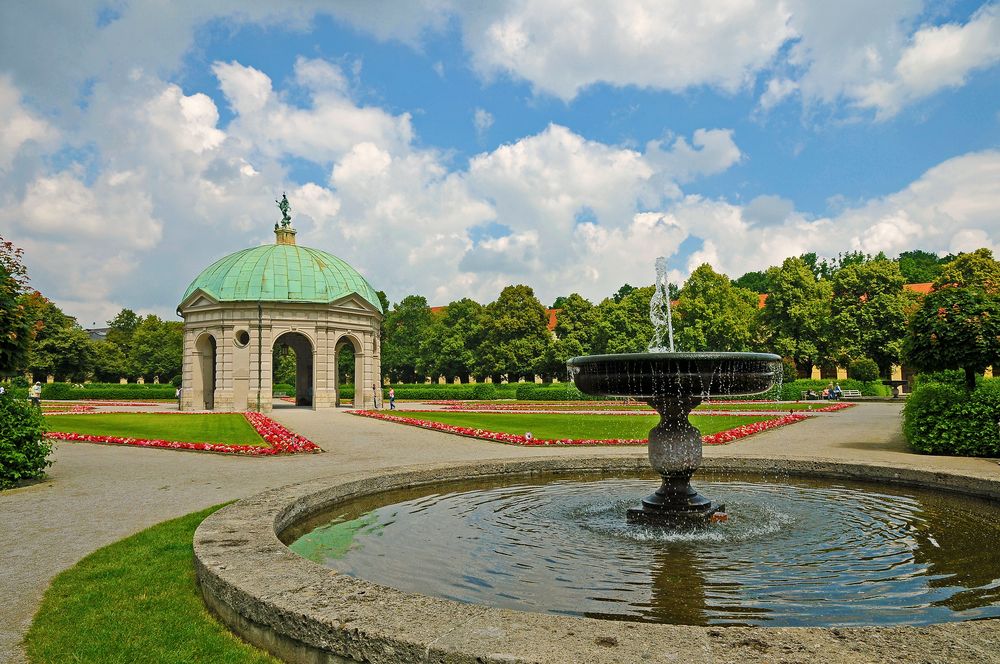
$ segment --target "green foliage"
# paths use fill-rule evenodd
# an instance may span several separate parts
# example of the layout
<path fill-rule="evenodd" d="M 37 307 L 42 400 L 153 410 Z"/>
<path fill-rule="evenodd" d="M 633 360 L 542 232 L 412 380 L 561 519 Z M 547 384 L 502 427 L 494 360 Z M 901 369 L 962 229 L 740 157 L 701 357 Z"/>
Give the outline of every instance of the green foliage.
<path fill-rule="evenodd" d="M 940 276 L 943 264 L 941 259 L 934 253 L 921 250 L 914 250 L 901 253 L 898 258 L 899 269 L 906 282 L 911 284 L 933 282 Z"/>
<path fill-rule="evenodd" d="M 796 367 L 794 362 L 786 358 L 782 359 L 782 379 L 783 383 L 788 383 L 796 380 L 798 376 Z"/>
<path fill-rule="evenodd" d="M 735 287 L 742 288 L 758 294 L 769 293 L 771 289 L 771 285 L 765 272 L 759 271 L 755 271 L 746 273 L 731 283 Z"/>
<path fill-rule="evenodd" d="M 157 376 L 163 381 L 168 381 L 181 372 L 183 347 L 183 324 L 175 321 L 164 321 L 154 315 L 149 315 L 142 320 L 136 328 L 132 336 L 132 348 L 129 358 L 130 373 L 135 376 L 142 376 L 148 381 Z"/>
<path fill-rule="evenodd" d="M 99 380 L 113 381 L 128 374 L 128 363 L 126 355 L 118 345 L 105 341 L 91 341 L 93 376 Z"/>
<path fill-rule="evenodd" d="M 598 311 L 591 302 L 575 292 L 569 296 L 562 299 L 562 309 L 558 316 L 555 330 L 556 340 L 548 346 L 541 373 L 545 377 L 557 377 L 561 379 L 566 376 L 566 361 L 573 357 L 590 354 L 597 321 Z"/>
<path fill-rule="evenodd" d="M 120 384 L 87 384 L 82 387 L 76 387 L 70 383 L 54 383 L 42 384 L 42 400 L 106 400 L 143 401 L 153 399 L 175 399 L 175 388 L 169 384 Z"/>
<path fill-rule="evenodd" d="M 27 360 L 32 328 L 32 321 L 26 309 L 23 296 L 27 278 L 22 259 L 22 250 L 0 236 L 0 376 L 11 375 L 24 369 Z"/>
<path fill-rule="evenodd" d="M 495 385 L 491 383 L 478 383 L 473 385 L 472 394 L 472 398 L 476 400 L 493 400 L 498 398 L 498 391 Z"/>
<path fill-rule="evenodd" d="M 385 330 L 381 358 L 382 370 L 394 381 L 415 382 L 418 378 L 417 364 L 421 362 L 420 350 L 421 344 L 427 336 L 432 323 L 432 319 L 426 298 L 422 296 L 412 295 L 406 297 L 386 314 L 384 325 Z"/>
<path fill-rule="evenodd" d="M 280 396 L 283 395 L 294 395 L 295 391 L 294 385 L 287 383 L 274 383 L 272 386 L 272 394 Z M 353 384 L 351 387 L 353 397 Z M 343 387 L 341 390 L 341 394 L 343 394 Z"/>
<path fill-rule="evenodd" d="M 973 252 L 960 255 L 952 261 L 943 266 L 941 274 L 934 283 L 934 289 L 941 289 L 950 287 L 965 289 L 976 289 L 991 295 L 1000 295 L 1000 262 L 995 260 L 991 251 L 985 248 L 981 248 Z"/>
<path fill-rule="evenodd" d="M 170 385 L 176 389 L 181 387 L 183 383 L 183 379 L 181 375 L 177 375 L 170 381 Z"/>
<path fill-rule="evenodd" d="M 435 317 L 420 346 L 418 371 L 433 377 L 442 376 L 450 383 L 457 377 L 465 384 L 475 372 L 477 361 L 477 353 L 484 334 L 484 306 L 466 297 L 448 304 L 442 315 Z"/>
<path fill-rule="evenodd" d="M 909 444 L 915 451 L 932 454 L 995 457 L 1000 456 L 1000 431 L 997 419 L 1000 408 L 1000 379 L 985 379 L 971 393 L 956 385 L 936 382 L 922 382 L 914 391 L 907 400 L 904 410 L 903 432 Z"/>
<path fill-rule="evenodd" d="M 611 299 L 616 303 L 620 303 L 625 297 L 636 290 L 636 288 L 627 283 L 626 283 L 618 289 Z"/>
<path fill-rule="evenodd" d="M 814 365 L 821 365 L 830 362 L 830 306 L 832 291 L 830 282 L 826 280 L 818 281 L 809 266 L 800 258 L 789 258 L 784 261 L 781 267 L 770 268 L 767 273 L 773 287 L 761 313 L 761 318 L 768 339 L 764 346 L 770 351 L 793 360 L 801 371 L 808 373 Z"/>
<path fill-rule="evenodd" d="M 831 344 L 837 357 L 866 357 L 875 360 L 881 376 L 889 377 L 892 365 L 899 364 L 908 315 L 916 306 L 916 296 L 903 288 L 905 282 L 896 263 L 879 257 L 868 262 L 851 264 L 839 270 L 833 280 L 833 332 Z"/>
<path fill-rule="evenodd" d="M 47 458 L 51 451 L 51 443 L 43 437 L 46 430 L 44 418 L 40 409 L 32 405 L 25 399 L 6 391 L 0 397 L 0 489 L 8 488 L 23 480 L 38 478 L 44 474 L 44 469 L 52 463 Z"/>
<path fill-rule="evenodd" d="M 731 281 L 724 275 L 717 273 L 706 263 L 694 270 L 680 292 L 674 312 L 675 344 L 678 351 L 750 351 L 755 347 L 758 313 L 758 298 L 756 294 L 743 288 L 733 287 Z"/>
<path fill-rule="evenodd" d="M 123 354 L 127 355 L 130 353 L 132 345 L 132 337 L 142 321 L 142 317 L 138 315 L 130 309 L 124 308 L 111 320 L 107 321 L 109 327 L 106 340 L 120 349 Z"/>
<path fill-rule="evenodd" d="M 864 382 L 875 381 L 879 379 L 880 375 L 879 368 L 875 361 L 869 358 L 858 358 L 850 362 L 848 369 L 848 375 L 850 378 Z"/>
<path fill-rule="evenodd" d="M 965 373 L 967 390 L 974 390 L 976 374 L 981 375 L 986 367 L 1000 363 L 1000 298 L 973 287 L 944 287 L 927 295 L 921 307 L 911 319 L 908 334 L 904 341 L 904 353 L 908 363 L 922 372 L 961 368 Z"/>
<path fill-rule="evenodd" d="M 480 400 L 486 398 L 477 395 L 484 393 L 488 394 L 493 393 L 497 399 L 514 399 L 517 384 L 495 384 L 491 383 L 459 384 L 419 383 L 417 384 L 392 384 L 397 400 Z M 354 385 L 342 385 L 339 390 L 340 398 L 347 400 L 352 399 L 354 395 Z M 390 386 L 385 386 L 382 390 L 381 403 L 383 399 L 388 403 L 388 391 Z"/>
<path fill-rule="evenodd" d="M 863 396 L 874 397 L 890 397 L 890 389 L 879 381 L 873 381 L 865 382 L 849 378 L 842 380 L 816 379 L 798 379 L 789 383 L 783 383 L 780 395 L 781 401 L 793 401 L 801 399 L 801 392 L 811 389 L 818 394 L 832 383 L 839 384 L 843 390 L 859 390 Z"/>
<path fill-rule="evenodd" d="M 272 382 L 277 383 L 286 384 L 294 386 L 296 379 L 296 357 L 294 351 L 289 347 L 283 344 L 279 344 L 274 347 L 272 354 Z"/>
<path fill-rule="evenodd" d="M 654 286 L 634 288 L 619 300 L 611 298 L 603 300 L 596 308 L 597 321 L 592 339 L 592 352 L 599 354 L 646 351 L 653 335 L 653 328 L 649 317 L 650 301 L 654 293 Z"/>
<path fill-rule="evenodd" d="M 498 377 L 505 376 L 510 382 L 522 377 L 530 380 L 536 372 L 540 373 L 547 349 L 553 339 L 547 328 L 548 317 L 545 309 L 528 286 L 517 285 L 504 288 L 497 300 L 487 306 L 483 321 L 484 333 L 478 356 L 478 374 L 492 376 L 496 383 Z"/>
<path fill-rule="evenodd" d="M 529 383 L 517 384 L 516 397 L 519 401 L 587 401 L 602 400 L 607 397 L 583 394 L 572 382 L 564 382 L 556 384 L 543 384 Z"/>

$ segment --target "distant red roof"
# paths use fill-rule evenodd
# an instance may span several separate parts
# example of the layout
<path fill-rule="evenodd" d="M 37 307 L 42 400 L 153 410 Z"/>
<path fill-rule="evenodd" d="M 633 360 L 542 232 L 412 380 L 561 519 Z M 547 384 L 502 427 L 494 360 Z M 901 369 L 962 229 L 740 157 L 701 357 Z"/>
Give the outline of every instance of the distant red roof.
<path fill-rule="evenodd" d="M 922 283 L 909 284 L 903 285 L 905 289 L 924 295 L 928 294 L 933 291 L 933 286 L 932 282 Z"/>

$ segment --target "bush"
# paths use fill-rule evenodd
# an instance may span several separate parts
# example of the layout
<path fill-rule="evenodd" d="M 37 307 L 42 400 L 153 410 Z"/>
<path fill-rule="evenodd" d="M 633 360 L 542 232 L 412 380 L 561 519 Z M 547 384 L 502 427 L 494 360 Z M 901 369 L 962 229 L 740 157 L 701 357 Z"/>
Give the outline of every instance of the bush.
<path fill-rule="evenodd" d="M 859 390 L 863 396 L 886 397 L 890 396 L 890 389 L 878 381 L 863 382 L 858 380 L 848 378 L 843 380 L 817 379 L 800 379 L 782 385 L 781 394 L 781 401 L 795 401 L 801 399 L 801 392 L 811 389 L 818 394 L 832 382 L 840 385 L 843 390 Z"/>
<path fill-rule="evenodd" d="M 583 394 L 571 381 L 555 384 L 541 384 L 529 383 L 517 384 L 515 395 L 518 400 L 533 401 L 586 401 L 601 400 L 607 397 Z"/>
<path fill-rule="evenodd" d="M 1000 455 L 1000 423 L 997 418 L 1000 413 L 1000 379 L 986 379 L 979 383 L 975 391 L 969 393 L 964 390 L 964 377 L 961 385 L 923 380 L 908 398 L 904 410 L 903 432 L 908 443 L 915 451 L 930 454 L 995 457 Z"/>
<path fill-rule="evenodd" d="M 852 379 L 864 382 L 876 381 L 880 379 L 879 371 L 877 363 L 869 358 L 859 358 L 850 362 L 848 369 L 848 376 Z"/>
<path fill-rule="evenodd" d="M 940 383 L 950 385 L 965 390 L 966 381 L 964 371 L 957 369 L 925 373 L 921 373 L 916 376 L 914 388 L 921 385 L 929 383 Z M 976 378 L 977 386 L 981 384 L 984 378 L 980 373 Z"/>
<path fill-rule="evenodd" d="M 38 478 L 44 474 L 44 469 L 52 463 L 47 458 L 51 450 L 51 443 L 43 437 L 46 430 L 43 416 L 41 410 L 31 405 L 26 399 L 16 397 L 10 392 L 5 392 L 0 398 L 0 489 L 9 488 L 21 480 Z"/>
<path fill-rule="evenodd" d="M 92 383 L 79 387 L 66 383 L 47 383 L 42 386 L 42 399 L 47 400 L 120 400 L 124 401 L 158 399 L 173 399 L 175 395 L 175 388 L 169 384 L 163 385 L 151 384 L 147 385 L 137 384 L 106 384 Z"/>
<path fill-rule="evenodd" d="M 782 371 L 783 373 L 782 378 L 783 382 L 791 382 L 797 379 L 798 375 L 795 363 L 791 359 L 785 358 L 782 361 Z"/>
<path fill-rule="evenodd" d="M 498 398 L 498 391 L 495 385 L 491 383 L 476 383 L 473 387 L 472 394 L 474 399 L 479 400 L 493 400 Z"/>
<path fill-rule="evenodd" d="M 295 395 L 295 388 L 293 385 L 285 383 L 277 383 L 272 385 L 272 395 L 276 396 L 289 395 Z M 353 384 L 350 387 L 353 396 Z M 343 396 L 343 388 L 341 388 L 341 393 Z"/>

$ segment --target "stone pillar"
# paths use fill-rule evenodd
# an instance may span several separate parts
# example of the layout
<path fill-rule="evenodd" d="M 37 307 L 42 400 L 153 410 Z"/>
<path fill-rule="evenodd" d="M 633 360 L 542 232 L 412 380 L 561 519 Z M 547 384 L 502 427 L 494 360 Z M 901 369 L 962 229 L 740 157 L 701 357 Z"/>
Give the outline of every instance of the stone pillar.
<path fill-rule="evenodd" d="M 232 324 L 226 324 L 215 332 L 217 336 L 216 355 L 216 381 L 214 395 L 214 411 L 232 411 L 234 406 L 233 399 L 233 352 L 234 348 L 233 339 L 234 330 Z"/>

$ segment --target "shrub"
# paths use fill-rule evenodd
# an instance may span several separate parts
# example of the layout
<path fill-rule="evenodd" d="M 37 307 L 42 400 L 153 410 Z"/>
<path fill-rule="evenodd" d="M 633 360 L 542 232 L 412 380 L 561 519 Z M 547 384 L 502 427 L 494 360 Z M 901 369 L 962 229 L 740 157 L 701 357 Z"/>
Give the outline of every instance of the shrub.
<path fill-rule="evenodd" d="M 272 387 L 272 395 L 278 396 L 287 395 L 295 395 L 295 388 L 293 385 L 285 383 L 275 383 Z M 353 384 L 350 387 L 353 395 Z M 341 393 L 343 396 L 343 388 L 341 388 Z"/>
<path fill-rule="evenodd" d="M 474 399 L 479 400 L 493 400 L 498 398 L 498 391 L 492 383 L 478 383 L 473 386 L 472 394 Z"/>
<path fill-rule="evenodd" d="M 50 383 L 42 385 L 42 399 L 49 400 L 119 400 L 123 401 L 157 399 L 173 399 L 175 395 L 175 388 L 169 384 L 165 385 L 151 384 L 147 385 L 137 384 L 101 384 L 93 383 L 78 387 L 68 383 Z"/>
<path fill-rule="evenodd" d="M 816 379 L 800 379 L 782 385 L 781 394 L 781 400 L 788 401 L 795 401 L 801 399 L 801 392 L 810 389 L 817 393 L 821 393 L 824 388 L 828 387 L 831 382 L 838 384 L 845 390 L 859 390 L 863 396 L 888 397 L 891 389 L 877 381 L 864 382 L 849 378 L 844 380 Z"/>
<path fill-rule="evenodd" d="M 51 443 L 44 438 L 45 428 L 44 418 L 40 409 L 33 406 L 25 399 L 16 397 L 10 392 L 5 392 L 0 398 L 0 489 L 9 488 L 21 480 L 37 478 L 44 474 L 44 469 L 52 463 L 47 458 L 51 450 Z"/>
<path fill-rule="evenodd" d="M 869 358 L 859 358 L 850 362 L 848 369 L 848 374 L 849 378 L 864 382 L 875 381 L 880 380 L 878 364 L 873 360 Z"/>
<path fill-rule="evenodd" d="M 782 361 L 782 370 L 783 374 L 782 377 L 783 382 L 791 382 L 797 379 L 798 376 L 795 362 L 788 358 L 784 358 Z"/>
<path fill-rule="evenodd" d="M 1000 423 L 997 418 L 1000 413 L 1000 379 L 984 379 L 971 394 L 964 390 L 964 379 L 957 385 L 950 383 L 922 381 L 908 398 L 904 410 L 903 432 L 908 443 L 916 451 L 929 454 L 1000 457 Z"/>
<path fill-rule="evenodd" d="M 541 384 L 529 383 L 517 384 L 515 395 L 518 400 L 533 401 L 576 401 L 599 400 L 607 397 L 583 394 L 571 381 L 555 384 Z"/>

